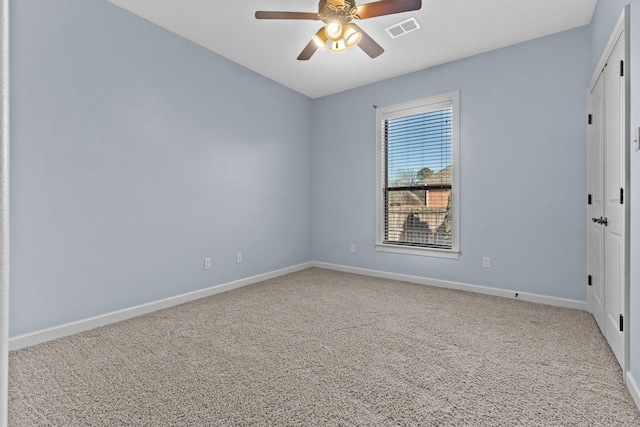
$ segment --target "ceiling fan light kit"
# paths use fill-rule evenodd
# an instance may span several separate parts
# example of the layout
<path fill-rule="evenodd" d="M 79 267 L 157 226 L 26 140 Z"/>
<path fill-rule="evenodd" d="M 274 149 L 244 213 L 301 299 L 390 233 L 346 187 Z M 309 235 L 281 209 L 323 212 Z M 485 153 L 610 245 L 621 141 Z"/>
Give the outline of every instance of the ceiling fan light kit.
<path fill-rule="evenodd" d="M 329 40 L 336 42 L 341 39 L 342 39 L 343 35 L 343 27 L 340 23 L 336 21 L 332 21 L 327 25 L 325 27 L 325 32 Z"/>
<path fill-rule="evenodd" d="M 385 52 L 383 48 L 358 26 L 353 21 L 421 9 L 421 0 L 382 0 L 357 6 L 354 0 L 319 0 L 318 13 L 297 12 L 257 11 L 255 15 L 256 19 L 284 19 L 317 20 L 322 21 L 325 25 L 313 37 L 297 58 L 299 60 L 308 60 L 314 54 L 317 49 L 326 48 L 333 53 L 342 53 L 355 46 L 359 46 L 369 57 L 374 58 Z"/>
<path fill-rule="evenodd" d="M 353 25 L 346 25 L 344 32 L 344 39 L 347 49 L 357 45 L 362 39 L 362 33 L 357 31 Z"/>
<path fill-rule="evenodd" d="M 323 27 L 314 35 L 313 40 L 316 44 L 318 48 L 325 48 L 328 42 L 328 39 L 326 33 L 325 28 Z"/>

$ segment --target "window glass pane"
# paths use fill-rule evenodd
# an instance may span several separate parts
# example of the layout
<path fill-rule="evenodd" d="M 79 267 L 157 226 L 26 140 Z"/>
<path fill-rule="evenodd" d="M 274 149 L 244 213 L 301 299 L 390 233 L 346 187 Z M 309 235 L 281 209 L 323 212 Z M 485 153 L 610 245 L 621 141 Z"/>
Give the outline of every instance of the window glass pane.
<path fill-rule="evenodd" d="M 452 108 L 448 107 L 432 111 L 384 120 L 384 156 L 386 160 L 385 177 L 385 243 L 452 249 L 451 197 L 452 187 Z"/>

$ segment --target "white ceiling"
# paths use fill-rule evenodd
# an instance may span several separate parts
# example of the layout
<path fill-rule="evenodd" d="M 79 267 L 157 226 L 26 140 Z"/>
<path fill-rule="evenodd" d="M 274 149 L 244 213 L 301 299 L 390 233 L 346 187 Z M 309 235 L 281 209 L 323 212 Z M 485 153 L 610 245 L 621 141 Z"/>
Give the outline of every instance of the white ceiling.
<path fill-rule="evenodd" d="M 341 54 L 333 54 L 319 49 L 308 62 L 295 59 L 323 23 L 319 21 L 275 20 L 257 20 L 254 16 L 255 10 L 317 12 L 318 0 L 251 0 L 233 1 L 211 0 L 108 0 L 125 9 L 277 82 L 312 98 L 316 98 L 437 65 L 588 24 L 593 14 L 596 0 L 423 0 L 421 10 L 363 20 L 357 24 L 386 50 L 379 58 L 371 59 L 357 47 Z M 392 40 L 384 28 L 414 16 L 423 28 Z M 374 0 L 363 0 L 357 4 L 369 3 Z"/>

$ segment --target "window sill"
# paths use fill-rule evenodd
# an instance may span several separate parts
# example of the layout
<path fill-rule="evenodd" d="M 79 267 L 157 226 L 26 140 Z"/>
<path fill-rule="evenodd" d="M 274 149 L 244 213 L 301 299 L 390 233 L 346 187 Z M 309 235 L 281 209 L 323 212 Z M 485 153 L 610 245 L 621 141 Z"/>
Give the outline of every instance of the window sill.
<path fill-rule="evenodd" d="M 376 251 L 412 255 L 433 257 L 449 259 L 459 259 L 460 252 L 453 250 L 429 248 L 417 247 L 413 247 L 397 245 L 384 244 L 376 243 Z"/>

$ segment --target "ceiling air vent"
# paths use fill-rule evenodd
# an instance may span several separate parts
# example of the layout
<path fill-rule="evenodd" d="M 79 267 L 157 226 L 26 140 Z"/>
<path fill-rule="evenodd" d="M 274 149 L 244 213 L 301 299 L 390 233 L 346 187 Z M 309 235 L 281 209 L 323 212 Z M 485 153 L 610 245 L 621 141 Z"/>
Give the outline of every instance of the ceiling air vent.
<path fill-rule="evenodd" d="M 386 28 L 386 32 L 387 31 L 391 38 L 396 38 L 403 35 L 421 28 L 419 24 L 414 17 L 408 19 L 399 23 Z"/>

